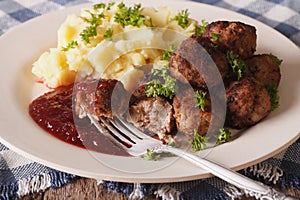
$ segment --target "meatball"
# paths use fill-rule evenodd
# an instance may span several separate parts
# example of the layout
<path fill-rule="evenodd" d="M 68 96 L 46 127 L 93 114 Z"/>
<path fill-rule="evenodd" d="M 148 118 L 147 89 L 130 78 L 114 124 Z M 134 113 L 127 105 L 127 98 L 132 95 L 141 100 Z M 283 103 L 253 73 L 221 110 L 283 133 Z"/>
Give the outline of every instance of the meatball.
<path fill-rule="evenodd" d="M 278 86 L 281 78 L 281 74 L 278 61 L 276 60 L 275 60 L 274 56 L 266 54 L 262 54 L 260 55 L 256 55 L 244 61 L 249 71 L 255 79 L 262 83 L 267 89 L 271 86 Z"/>
<path fill-rule="evenodd" d="M 101 79 L 99 80 L 86 80 L 82 82 L 75 83 L 74 87 L 75 97 L 74 102 L 75 100 L 75 110 L 76 114 L 82 118 L 89 114 L 93 115 L 98 119 L 101 117 L 106 117 L 111 118 L 115 115 L 122 115 L 126 110 L 128 106 L 128 96 L 127 92 L 124 88 L 123 84 L 119 81 L 111 79 Z"/>
<path fill-rule="evenodd" d="M 147 133 L 151 135 L 156 134 L 158 135 L 160 139 L 165 139 L 167 134 L 171 134 L 175 126 L 174 122 L 173 111 L 171 104 L 167 100 L 162 97 L 151 97 L 147 98 L 142 98 L 138 100 L 130 106 L 129 110 L 129 114 L 126 119 L 138 128 Z"/>
<path fill-rule="evenodd" d="M 196 105 L 195 96 L 195 92 L 193 88 L 185 89 L 174 97 L 173 101 L 174 115 L 178 131 L 179 131 L 186 135 L 188 139 L 193 139 L 194 135 L 194 129 L 198 133 L 203 136 L 209 132 L 216 133 L 219 129 L 223 127 L 224 123 L 224 119 L 221 118 L 222 114 L 218 115 L 220 109 L 217 108 L 215 113 L 212 113 L 212 108 L 211 99 L 207 91 L 205 98 L 205 105 L 203 109 Z M 200 89 L 195 90 L 199 91 L 206 92 Z"/>
<path fill-rule="evenodd" d="M 261 120 L 268 115 L 271 111 L 271 104 L 270 97 L 265 87 L 261 83 L 250 77 L 245 77 L 239 81 L 235 81 L 230 84 L 228 88 L 226 88 L 227 109 L 226 118 L 226 125 L 233 128 L 241 129 L 255 124 Z"/>
<path fill-rule="evenodd" d="M 172 75 L 177 79 L 185 83 L 189 83 L 196 87 L 200 87 L 205 88 L 214 86 L 222 83 L 229 70 L 228 63 L 225 54 L 213 47 L 210 42 L 207 38 L 203 38 L 199 36 L 193 36 L 183 41 L 179 47 L 171 57 L 169 66 Z"/>
<path fill-rule="evenodd" d="M 209 38 L 213 44 L 217 45 L 217 47 L 226 53 L 228 51 L 232 51 L 237 54 L 242 58 L 247 58 L 252 56 L 256 50 L 256 41 L 257 37 L 256 32 L 256 28 L 253 26 L 239 22 L 218 21 L 208 24 L 202 36 Z"/>

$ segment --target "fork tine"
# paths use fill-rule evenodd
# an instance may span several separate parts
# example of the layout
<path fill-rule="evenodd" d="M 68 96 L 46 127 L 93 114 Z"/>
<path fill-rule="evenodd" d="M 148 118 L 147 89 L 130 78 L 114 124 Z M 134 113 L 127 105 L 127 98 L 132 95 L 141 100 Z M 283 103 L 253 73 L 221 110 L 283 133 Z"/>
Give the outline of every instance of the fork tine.
<path fill-rule="evenodd" d="M 106 119 L 102 117 L 101 119 L 100 117 L 101 122 L 108 128 L 111 133 L 115 135 L 117 139 L 121 141 L 122 144 L 128 147 L 134 145 L 132 144 L 136 144 L 135 143 L 131 138 L 126 135 L 122 134 L 121 130 L 120 130 L 116 127 L 115 127 L 113 123 L 112 125 L 107 121 L 106 120 Z M 110 119 L 109 121 L 111 121 Z"/>
<path fill-rule="evenodd" d="M 116 128 L 122 133 L 129 138 L 134 141 L 134 138 L 139 140 L 143 138 L 138 137 L 133 131 L 135 131 L 130 129 L 129 129 L 123 125 L 117 117 L 112 118 L 114 119 L 109 119 L 110 123 L 114 125 L 115 129 Z"/>
<path fill-rule="evenodd" d="M 149 138 L 151 137 L 147 135 L 141 131 L 133 125 L 130 123 L 126 121 L 121 118 L 117 118 L 116 116 L 115 121 L 116 121 L 120 123 L 121 125 L 119 126 L 123 126 L 126 127 L 129 131 L 130 129 L 130 132 L 140 139 L 145 138 Z"/>
<path fill-rule="evenodd" d="M 97 118 L 89 114 L 87 114 L 87 115 L 91 122 L 97 129 L 100 133 L 101 133 L 111 141 L 118 146 L 122 148 L 127 147 L 129 147 L 128 143 L 125 142 L 117 138 L 117 136 L 113 136 L 110 131 L 111 130 L 108 130 L 101 125 L 100 124 Z"/>

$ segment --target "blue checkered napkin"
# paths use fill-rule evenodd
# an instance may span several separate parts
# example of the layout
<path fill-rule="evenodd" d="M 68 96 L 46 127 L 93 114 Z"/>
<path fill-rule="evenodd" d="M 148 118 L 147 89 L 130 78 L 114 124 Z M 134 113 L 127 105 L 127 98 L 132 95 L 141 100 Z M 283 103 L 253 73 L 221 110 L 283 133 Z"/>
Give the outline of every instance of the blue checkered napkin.
<path fill-rule="evenodd" d="M 10 199 L 28 194 L 32 192 L 38 192 L 46 189 L 50 187 L 56 188 L 61 186 L 77 178 L 77 176 L 70 174 L 64 173 L 47 167 L 43 165 L 39 164 L 21 156 L 10 150 L 6 147 L 0 143 L 0 199 Z"/>
<path fill-rule="evenodd" d="M 64 8 L 65 7 L 74 5 L 87 2 L 88 1 L 82 0 L 48 0 L 50 1 L 44 0 L 33 0 L 35 1 L 27 0 L 0 0 L 0 36 L 6 31 L 11 28 L 17 25 L 29 20 L 33 18 L 52 11 Z"/>
<path fill-rule="evenodd" d="M 55 170 L 32 161 L 17 154 L 0 143 L 0 199 L 10 199 L 46 189 L 50 187 L 59 187 L 80 177 Z M 126 194 L 132 197 L 139 197 L 151 194 L 155 194 L 164 199 L 230 199 L 231 195 L 236 195 L 240 191 L 215 177 L 206 179 L 183 182 L 179 183 L 151 184 L 125 183 L 106 181 L 98 181 L 107 189 Z M 249 16 L 265 23 L 279 31 L 288 37 L 300 47 L 300 3 L 296 0 L 196 0 L 196 1 L 210 4 L 229 9 Z M 284 188 L 296 188 L 300 189 L 300 156 L 295 156 L 300 154 L 300 139 L 286 150 L 275 156 L 259 164 L 240 171 L 240 173 L 269 185 L 278 184 Z M 76 4 L 85 3 L 85 0 L 21 0 L 0 0 L 0 36 L 9 29 L 30 19 L 48 12 Z"/>

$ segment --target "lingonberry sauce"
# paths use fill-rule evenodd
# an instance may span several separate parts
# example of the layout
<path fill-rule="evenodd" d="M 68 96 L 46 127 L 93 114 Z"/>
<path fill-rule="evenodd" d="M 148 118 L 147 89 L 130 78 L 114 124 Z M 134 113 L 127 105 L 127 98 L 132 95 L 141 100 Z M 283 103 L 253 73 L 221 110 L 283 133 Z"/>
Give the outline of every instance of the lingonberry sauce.
<path fill-rule="evenodd" d="M 72 85 L 60 87 L 41 96 L 32 101 L 32 102 L 29 106 L 29 113 L 33 120 L 43 129 L 48 133 L 65 142 L 79 147 L 103 153 L 123 156 L 128 155 L 125 151 L 121 149 L 100 133 L 96 129 L 87 118 L 81 119 L 75 115 L 73 115 L 72 101 L 73 91 L 73 84 Z"/>

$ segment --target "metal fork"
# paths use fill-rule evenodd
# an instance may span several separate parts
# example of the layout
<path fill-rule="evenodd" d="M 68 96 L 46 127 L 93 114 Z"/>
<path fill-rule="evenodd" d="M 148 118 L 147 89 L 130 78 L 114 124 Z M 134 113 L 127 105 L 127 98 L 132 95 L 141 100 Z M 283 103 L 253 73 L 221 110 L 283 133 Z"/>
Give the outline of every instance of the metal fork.
<path fill-rule="evenodd" d="M 125 149 L 130 155 L 135 156 L 140 156 L 145 154 L 149 150 L 156 152 L 168 152 L 185 159 L 202 168 L 214 175 L 243 190 L 245 194 L 257 198 L 255 199 L 274 200 L 292 200 L 297 198 L 289 197 L 277 191 L 276 190 L 261 183 L 248 178 L 215 162 L 205 159 L 193 154 L 187 152 L 181 149 L 166 145 L 165 146 L 162 142 L 147 135 L 125 120 L 121 118 L 115 117 L 113 119 L 101 118 L 99 120 L 106 126 L 109 131 L 103 131 L 103 126 L 100 125 L 98 119 L 92 116 L 88 115 L 91 121 L 101 133 L 105 134 L 108 137 L 114 142 L 117 143 Z"/>

